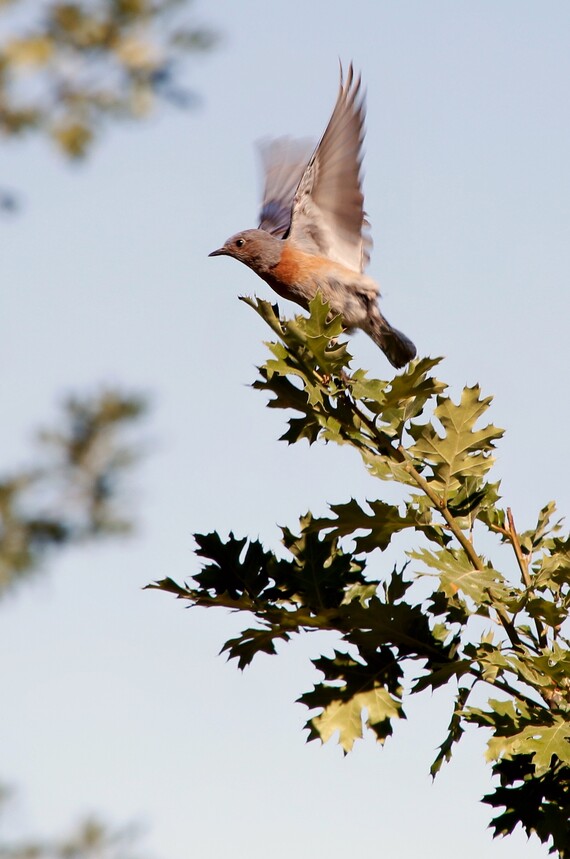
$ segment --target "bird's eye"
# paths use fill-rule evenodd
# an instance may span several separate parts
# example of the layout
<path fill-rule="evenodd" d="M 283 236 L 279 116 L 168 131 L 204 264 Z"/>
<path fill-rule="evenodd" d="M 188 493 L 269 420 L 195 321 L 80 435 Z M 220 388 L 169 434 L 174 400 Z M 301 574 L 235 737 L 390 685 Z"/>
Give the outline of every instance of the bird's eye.
<path fill-rule="evenodd" d="M 236 247 L 241 248 L 245 245 L 245 240 L 242 238 L 238 238 L 235 243 Z"/>

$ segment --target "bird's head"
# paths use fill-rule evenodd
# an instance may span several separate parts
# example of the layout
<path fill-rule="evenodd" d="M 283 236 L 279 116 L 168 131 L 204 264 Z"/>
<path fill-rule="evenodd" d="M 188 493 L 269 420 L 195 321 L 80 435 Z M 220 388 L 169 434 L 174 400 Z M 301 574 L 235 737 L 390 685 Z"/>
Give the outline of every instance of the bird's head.
<path fill-rule="evenodd" d="M 237 233 L 229 238 L 222 247 L 211 252 L 208 256 L 215 256 L 226 255 L 234 258 L 251 268 L 259 274 L 267 273 L 279 262 L 283 245 L 282 241 L 264 230 L 256 229 L 251 229 Z"/>

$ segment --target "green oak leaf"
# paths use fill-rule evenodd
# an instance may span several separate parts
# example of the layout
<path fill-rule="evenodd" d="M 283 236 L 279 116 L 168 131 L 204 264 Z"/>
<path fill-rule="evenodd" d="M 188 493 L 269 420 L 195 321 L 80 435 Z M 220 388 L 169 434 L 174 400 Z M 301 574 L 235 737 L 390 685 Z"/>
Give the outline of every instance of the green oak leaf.
<path fill-rule="evenodd" d="M 534 585 L 538 588 L 549 588 L 557 593 L 570 585 L 570 537 L 565 539 L 553 538 L 551 546 L 548 547 L 547 551 L 533 568 L 533 577 Z"/>
<path fill-rule="evenodd" d="M 248 542 L 247 538 L 236 539 L 231 532 L 228 540 L 224 542 L 217 533 L 213 532 L 207 535 L 195 534 L 194 537 L 198 545 L 196 554 L 212 561 L 193 577 L 204 591 L 212 591 L 218 595 L 226 593 L 235 598 L 245 595 L 255 598 L 261 594 L 271 581 L 268 571 L 272 554 L 265 551 L 258 540 Z"/>
<path fill-rule="evenodd" d="M 260 651 L 270 655 L 275 655 L 275 639 L 287 641 L 291 638 L 288 632 L 279 628 L 261 629 L 252 628 L 245 630 L 237 637 L 226 642 L 220 652 L 228 652 L 228 659 L 237 659 L 239 668 L 243 670 L 252 660 Z"/>
<path fill-rule="evenodd" d="M 368 650 L 374 646 L 384 645 L 397 648 L 400 654 L 414 658 L 419 657 L 432 661 L 441 662 L 448 652 L 448 648 L 444 647 L 434 636 L 425 612 L 420 605 L 411 605 L 406 602 L 386 603 L 374 595 L 365 607 L 355 601 L 339 608 L 339 620 L 343 627 L 351 630 L 345 634 L 346 640 L 356 643 L 360 646 L 367 642 Z"/>
<path fill-rule="evenodd" d="M 436 551 L 425 549 L 408 552 L 409 557 L 420 561 L 429 568 L 435 570 L 439 574 L 440 586 L 446 596 L 451 597 L 460 591 L 478 604 L 488 604 L 500 598 L 506 598 L 509 593 L 505 585 L 503 576 L 496 570 L 486 567 L 480 570 L 474 569 L 464 550 L 447 548 Z"/>
<path fill-rule="evenodd" d="M 428 375 L 429 371 L 439 363 L 441 359 L 422 358 L 410 362 L 405 369 L 390 382 L 367 377 L 366 371 L 358 370 L 353 374 L 350 384 L 353 397 L 362 403 L 381 420 L 385 432 L 390 436 L 400 436 L 407 421 L 419 415 L 429 400 L 434 396 L 443 392 L 447 388 L 445 384 Z"/>
<path fill-rule="evenodd" d="M 519 535 L 519 539 L 522 550 L 526 555 L 531 554 L 541 547 L 551 543 L 548 539 L 550 535 L 559 531 L 561 527 L 561 520 L 551 524 L 551 520 L 556 510 L 556 504 L 552 500 L 541 509 L 535 529 L 526 531 Z"/>
<path fill-rule="evenodd" d="M 300 519 L 301 529 L 300 535 L 296 535 L 288 527 L 282 527 L 283 543 L 293 557 L 292 562 L 288 564 L 286 574 L 279 583 L 279 588 L 284 598 L 304 605 L 317 612 L 322 609 L 335 608 L 343 603 L 348 588 L 355 584 L 362 584 L 362 574 L 365 564 L 354 559 L 340 548 L 336 537 L 329 535 L 319 536 L 319 532 L 313 528 L 313 517 L 308 514 Z"/>
<path fill-rule="evenodd" d="M 378 500 L 366 501 L 372 512 L 367 513 L 354 498 L 346 503 L 329 505 L 334 516 L 314 519 L 311 526 L 314 530 L 321 531 L 330 529 L 330 534 L 336 537 L 351 536 L 360 529 L 369 532 L 366 536 L 355 537 L 357 552 L 371 552 L 374 548 L 386 549 L 395 534 L 405 529 L 411 528 L 426 533 L 430 536 L 437 530 L 429 520 L 425 522 L 425 517 L 411 507 L 403 516 L 397 506 Z M 446 539 L 441 530 L 435 540 L 441 544 Z"/>
<path fill-rule="evenodd" d="M 401 703 L 391 696 L 387 690 L 379 686 L 371 690 L 357 693 L 347 701 L 333 700 L 321 713 L 310 721 L 324 744 L 338 731 L 338 741 L 345 753 L 350 752 L 356 740 L 363 737 L 363 722 L 376 733 L 377 739 L 381 744 L 393 732 L 389 720 L 401 717 Z M 363 715 L 365 710 L 367 715 Z"/>
<path fill-rule="evenodd" d="M 527 725 L 519 732 L 510 736 L 494 736 L 488 742 L 486 756 L 487 760 L 497 760 L 505 756 L 511 757 L 516 754 L 531 754 L 537 775 L 551 768 L 553 755 L 566 765 L 570 765 L 570 721 L 558 716 L 553 719 L 552 724 L 537 724 Z"/>
<path fill-rule="evenodd" d="M 468 674 L 472 671 L 472 664 L 470 660 L 458 660 L 445 663 L 440 665 L 434 664 L 428 673 L 418 678 L 415 682 L 412 688 L 411 692 L 419 692 L 428 688 L 435 689 L 447 684 L 452 677 L 458 679 Z"/>
<path fill-rule="evenodd" d="M 516 755 L 511 758 L 503 758 L 493 765 L 493 773 L 500 782 L 492 794 L 483 797 L 482 801 L 496 808 L 503 807 L 504 811 L 491 820 L 494 837 L 508 835 L 521 825 L 528 836 L 537 835 L 543 844 L 551 843 L 549 853 L 557 853 L 561 859 L 568 859 L 570 839 L 570 767 L 557 764 L 556 768 L 537 775 L 535 766 L 530 755 Z"/>
<path fill-rule="evenodd" d="M 440 770 L 444 762 L 449 762 L 452 756 L 453 748 L 459 741 L 464 733 L 463 718 L 463 711 L 471 690 L 468 688 L 463 688 L 458 691 L 451 719 L 448 728 L 448 734 L 440 746 L 437 754 L 430 768 L 430 773 L 433 779 Z"/>
<path fill-rule="evenodd" d="M 432 482 L 438 485 L 446 499 L 451 492 L 459 490 L 463 477 L 483 477 L 490 468 L 493 462 L 490 452 L 494 447 L 494 442 L 503 435 L 503 430 L 490 425 L 482 429 L 475 429 L 475 424 L 488 408 L 492 397 L 480 398 L 480 389 L 478 385 L 464 388 L 460 403 L 456 405 L 449 397 L 439 396 L 434 414 L 444 430 L 442 436 L 431 421 L 426 424 L 412 423 L 408 429 L 415 442 L 409 450 L 412 455 L 431 464 L 433 473 Z"/>

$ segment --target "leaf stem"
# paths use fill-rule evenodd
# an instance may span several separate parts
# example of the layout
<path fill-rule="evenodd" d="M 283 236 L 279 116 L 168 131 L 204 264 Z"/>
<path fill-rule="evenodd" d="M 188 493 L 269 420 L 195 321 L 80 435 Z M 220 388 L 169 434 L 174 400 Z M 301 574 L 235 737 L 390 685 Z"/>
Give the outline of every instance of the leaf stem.
<path fill-rule="evenodd" d="M 483 562 L 475 550 L 471 541 L 467 538 L 449 510 L 446 503 L 432 488 L 429 483 L 414 466 L 410 456 L 405 448 L 401 443 L 395 448 L 388 436 L 378 429 L 374 421 L 369 419 L 358 407 L 351 395 L 349 401 L 354 412 L 366 425 L 376 440 L 381 453 L 404 465 L 405 469 L 431 501 L 436 509 L 440 512 L 449 528 L 461 545 L 474 569 L 482 571 L 484 567 Z M 514 647 L 520 646 L 521 642 L 515 627 L 505 610 L 501 607 L 493 606 L 501 624 L 505 630 L 510 641 Z"/>
<path fill-rule="evenodd" d="M 401 444 L 398 449 L 406 461 L 405 468 L 443 516 L 449 528 L 461 545 L 474 569 L 482 571 L 484 567 L 483 562 L 475 550 L 471 541 L 467 538 L 449 510 L 446 503 L 431 487 L 426 479 L 415 468 L 406 450 Z M 505 610 L 501 607 L 494 605 L 495 611 L 513 646 L 520 646 L 521 642 L 515 627 Z"/>
<path fill-rule="evenodd" d="M 503 678 L 496 678 L 493 680 L 485 679 L 482 675 L 479 675 L 479 680 L 503 691 L 507 693 L 516 699 L 517 698 L 522 701 L 533 707 L 541 707 L 546 710 L 547 709 L 541 702 L 531 698 L 515 687 L 511 685 L 508 681 Z"/>
<path fill-rule="evenodd" d="M 529 592 L 533 592 L 531 577 L 529 571 L 529 559 L 524 557 L 515 524 L 511 508 L 507 507 L 507 518 L 509 526 L 508 532 L 508 537 L 514 551 L 522 577 L 524 583 Z M 547 636 L 543 625 L 539 618 L 534 618 L 535 625 L 539 642 L 541 648 L 545 649 L 548 645 Z"/>

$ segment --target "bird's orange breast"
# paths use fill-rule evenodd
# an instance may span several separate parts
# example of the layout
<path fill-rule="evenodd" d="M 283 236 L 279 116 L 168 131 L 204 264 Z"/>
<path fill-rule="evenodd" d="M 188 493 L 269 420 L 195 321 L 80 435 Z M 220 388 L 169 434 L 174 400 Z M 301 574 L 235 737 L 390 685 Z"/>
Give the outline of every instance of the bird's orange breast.
<path fill-rule="evenodd" d="M 283 283 L 288 285 L 304 279 L 307 273 L 307 264 L 303 254 L 291 247 L 288 242 L 284 242 L 279 262 L 271 271 L 273 277 Z"/>
<path fill-rule="evenodd" d="M 331 268 L 331 261 L 325 258 L 303 252 L 285 241 L 278 264 L 271 269 L 272 278 L 287 286 L 299 285 L 304 284 L 323 274 Z"/>

